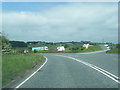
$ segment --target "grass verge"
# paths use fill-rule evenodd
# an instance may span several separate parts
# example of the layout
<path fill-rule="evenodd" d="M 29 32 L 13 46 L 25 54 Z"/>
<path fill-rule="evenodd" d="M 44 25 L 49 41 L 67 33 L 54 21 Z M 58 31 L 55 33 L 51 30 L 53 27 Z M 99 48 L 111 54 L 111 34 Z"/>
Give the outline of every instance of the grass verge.
<path fill-rule="evenodd" d="M 87 49 L 81 50 L 81 52 L 91 52 L 95 51 L 104 50 L 98 45 L 94 46 L 91 46 Z"/>
<path fill-rule="evenodd" d="M 114 48 L 105 52 L 107 53 L 116 54 L 120 54 L 120 50 L 117 49 L 119 48 Z"/>
<path fill-rule="evenodd" d="M 42 56 L 37 54 L 19 54 L 15 55 L 2 55 L 2 82 L 3 86 L 7 84 L 18 77 L 26 73 L 26 71 L 34 67 L 39 63 L 41 63 L 46 59 Z"/>

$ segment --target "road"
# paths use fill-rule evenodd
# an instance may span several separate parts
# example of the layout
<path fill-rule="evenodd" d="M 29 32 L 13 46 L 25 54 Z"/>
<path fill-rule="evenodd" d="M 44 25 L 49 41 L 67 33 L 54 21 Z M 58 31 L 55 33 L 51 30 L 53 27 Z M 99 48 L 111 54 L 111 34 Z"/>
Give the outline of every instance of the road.
<path fill-rule="evenodd" d="M 118 83 L 114 80 L 110 78 L 111 76 L 112 75 L 107 76 L 108 74 L 107 75 L 98 70 L 94 67 L 93 66 L 94 65 L 107 71 L 116 76 L 118 76 L 118 57 L 117 55 L 109 54 L 105 54 L 104 52 L 101 52 L 97 53 L 70 53 L 72 54 L 59 53 L 43 54 L 44 56 L 48 58 L 48 60 L 46 64 L 44 65 L 42 69 L 35 74 L 25 82 L 21 86 L 18 82 L 15 86 L 16 88 L 19 84 L 20 85 L 19 88 L 118 88 Z M 75 59 L 80 60 L 82 60 L 82 62 L 76 61 Z M 88 64 L 81 63 L 83 62 L 88 63 L 90 63 Z M 89 65 L 92 64 L 92 66 Z"/>

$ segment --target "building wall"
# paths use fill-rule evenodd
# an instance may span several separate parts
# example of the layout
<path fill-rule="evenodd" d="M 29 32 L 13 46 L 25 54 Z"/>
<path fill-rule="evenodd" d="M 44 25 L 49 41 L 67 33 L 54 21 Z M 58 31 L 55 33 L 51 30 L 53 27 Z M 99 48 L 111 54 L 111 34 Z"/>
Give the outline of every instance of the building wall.
<path fill-rule="evenodd" d="M 65 51 L 65 50 L 64 46 L 60 46 L 62 47 L 57 47 L 58 51 Z"/>
<path fill-rule="evenodd" d="M 37 51 L 44 50 L 48 50 L 48 47 L 32 47 L 32 51 L 37 50 Z"/>

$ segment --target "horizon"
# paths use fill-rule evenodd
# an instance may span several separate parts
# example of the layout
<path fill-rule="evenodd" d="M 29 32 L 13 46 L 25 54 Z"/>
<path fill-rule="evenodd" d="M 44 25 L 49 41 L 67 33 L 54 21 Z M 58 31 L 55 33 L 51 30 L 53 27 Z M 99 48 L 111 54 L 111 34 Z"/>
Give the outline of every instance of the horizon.
<path fill-rule="evenodd" d="M 54 43 L 62 43 L 60 42 L 65 43 L 69 42 L 67 43 L 72 42 L 85 42 L 98 43 L 102 43 L 106 44 L 106 43 L 119 44 L 119 43 L 106 42 L 101 42 L 103 41 L 99 42 L 89 41 L 54 41 L 56 42 L 50 41 L 39 41 L 41 40 L 28 41 L 16 40 L 10 40 L 8 41 L 13 41 L 26 42 L 24 43 L 31 42 L 41 42 Z"/>

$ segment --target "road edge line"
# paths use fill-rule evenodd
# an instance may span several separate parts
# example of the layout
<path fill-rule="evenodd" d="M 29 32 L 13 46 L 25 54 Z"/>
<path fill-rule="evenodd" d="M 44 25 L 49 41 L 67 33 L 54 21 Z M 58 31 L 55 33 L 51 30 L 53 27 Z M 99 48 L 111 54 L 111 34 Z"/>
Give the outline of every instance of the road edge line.
<path fill-rule="evenodd" d="M 109 72 L 108 74 L 108 71 L 105 70 L 98 67 L 94 65 L 84 61 L 83 61 L 79 59 L 77 59 L 69 56 L 57 55 L 57 56 L 62 56 L 62 57 L 70 58 L 70 59 L 77 61 L 89 67 L 93 68 L 95 70 L 103 74 L 104 75 L 108 77 L 119 84 L 120 84 L 119 80 L 114 79 L 114 77 L 120 78 L 116 76 Z M 111 74 L 109 75 L 109 74 Z M 112 77 L 112 76 L 114 76 Z M 106 72 L 107 72 L 107 73 Z M 110 76 L 111 75 L 111 76 Z"/>
<path fill-rule="evenodd" d="M 44 56 L 46 60 L 45 61 L 38 69 L 27 78 L 18 85 L 16 86 L 14 90 L 18 89 L 20 86 L 21 86 L 27 81 L 40 70 L 41 70 L 43 66 L 47 63 L 48 60 L 47 57 Z"/>
<path fill-rule="evenodd" d="M 95 54 L 108 51 L 109 50 L 100 50 L 98 51 L 87 52 L 75 53 L 78 54 Z"/>

